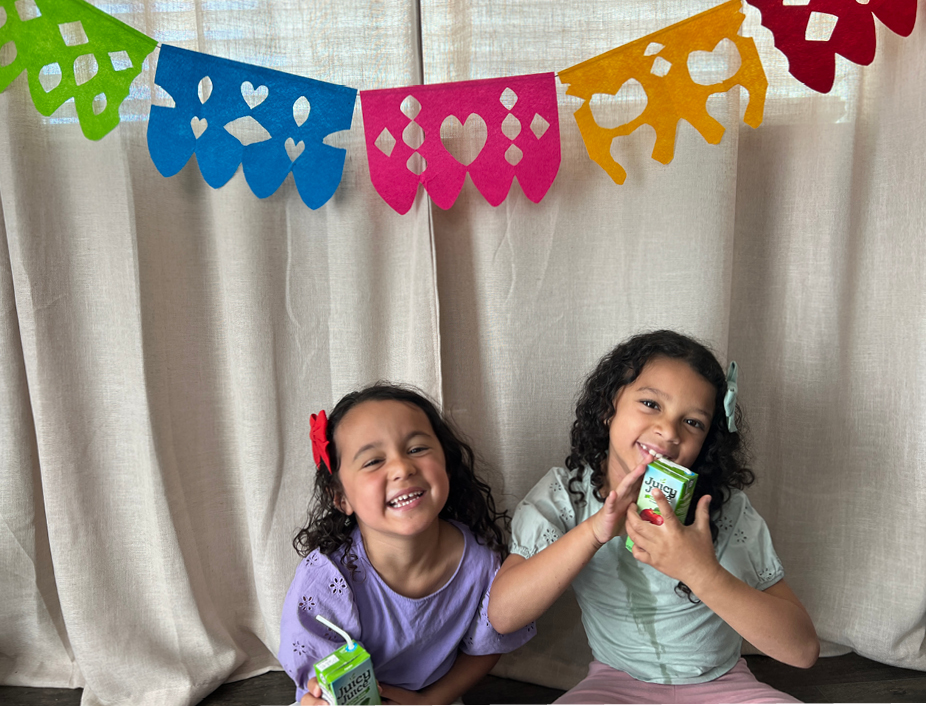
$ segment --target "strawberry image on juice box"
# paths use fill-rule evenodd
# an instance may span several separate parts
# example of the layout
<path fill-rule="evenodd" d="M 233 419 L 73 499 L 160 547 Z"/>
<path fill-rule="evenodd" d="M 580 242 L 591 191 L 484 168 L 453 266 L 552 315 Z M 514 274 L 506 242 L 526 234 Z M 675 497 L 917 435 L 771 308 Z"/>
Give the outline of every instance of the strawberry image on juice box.
<path fill-rule="evenodd" d="M 641 518 L 658 525 L 663 524 L 662 513 L 652 496 L 652 490 L 656 488 L 660 489 L 680 522 L 684 524 L 697 480 L 697 474 L 682 466 L 663 458 L 657 458 L 647 466 L 637 503 Z M 628 536 L 625 545 L 628 550 L 632 549 L 634 542 Z"/>

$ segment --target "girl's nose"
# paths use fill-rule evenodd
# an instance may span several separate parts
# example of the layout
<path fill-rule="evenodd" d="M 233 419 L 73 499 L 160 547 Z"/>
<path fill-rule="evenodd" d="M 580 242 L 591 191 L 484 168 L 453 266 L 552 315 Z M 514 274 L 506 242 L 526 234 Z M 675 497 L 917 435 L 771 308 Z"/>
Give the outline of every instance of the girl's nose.
<path fill-rule="evenodd" d="M 664 419 L 656 421 L 656 433 L 668 442 L 676 443 L 679 438 L 679 434 L 677 426 L 671 420 Z"/>
<path fill-rule="evenodd" d="M 393 479 L 402 479 L 415 474 L 417 469 L 411 459 L 404 458 L 397 459 L 392 468 L 392 475 Z"/>

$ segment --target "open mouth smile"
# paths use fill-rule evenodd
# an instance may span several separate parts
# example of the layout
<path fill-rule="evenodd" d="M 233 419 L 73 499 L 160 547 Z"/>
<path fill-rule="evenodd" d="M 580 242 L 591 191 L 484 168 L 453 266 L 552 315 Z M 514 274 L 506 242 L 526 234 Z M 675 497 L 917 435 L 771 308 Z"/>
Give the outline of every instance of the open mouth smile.
<path fill-rule="evenodd" d="M 648 445 L 641 442 L 636 443 L 646 452 L 653 456 L 654 458 L 659 459 L 665 458 L 668 459 L 667 455 L 654 447 Z"/>
<path fill-rule="evenodd" d="M 398 496 L 387 503 L 388 506 L 396 509 L 404 507 L 412 503 L 424 494 L 424 491 L 418 490 Z"/>

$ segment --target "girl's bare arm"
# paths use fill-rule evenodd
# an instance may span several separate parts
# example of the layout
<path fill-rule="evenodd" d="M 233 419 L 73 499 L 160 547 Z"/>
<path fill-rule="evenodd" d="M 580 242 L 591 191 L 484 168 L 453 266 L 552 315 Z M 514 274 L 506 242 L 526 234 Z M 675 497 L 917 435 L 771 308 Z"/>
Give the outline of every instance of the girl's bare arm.
<path fill-rule="evenodd" d="M 679 522 L 660 491 L 656 490 L 652 494 L 665 519 L 660 527 L 638 517 L 635 505 L 631 506 L 627 518 L 628 533 L 635 543 L 633 553 L 636 558 L 669 576 L 685 583 L 700 600 L 754 646 L 766 654 L 789 665 L 806 668 L 814 664 L 819 654 L 820 644 L 810 617 L 798 598 L 783 580 L 762 591 L 748 585 L 721 566 L 714 551 L 709 526 L 709 496 L 703 496 L 697 505 L 694 524 L 686 527 Z"/>
<path fill-rule="evenodd" d="M 500 654 L 480 655 L 470 655 L 460 652 L 449 672 L 429 686 L 419 692 L 415 692 L 385 684 L 380 684 L 381 695 L 385 703 L 408 704 L 452 704 L 477 683 L 493 668 L 500 658 Z"/>
<path fill-rule="evenodd" d="M 763 591 L 752 588 L 722 568 L 715 577 L 707 577 L 695 587 L 688 585 L 697 596 L 745 639 L 768 656 L 795 667 L 808 668 L 814 664 L 819 656 L 820 644 L 811 620 L 806 610 L 786 582 L 782 580 Z"/>
<path fill-rule="evenodd" d="M 524 627 L 544 613 L 561 594 L 602 545 L 597 541 L 588 519 L 529 559 L 513 554 L 506 559 L 496 576 L 491 589 L 488 611 L 488 617 L 495 630 L 503 634 L 511 633 Z"/>
<path fill-rule="evenodd" d="M 544 613 L 563 592 L 604 543 L 623 532 L 627 509 L 635 498 L 639 483 L 647 466 L 643 463 L 624 477 L 616 489 L 610 492 L 602 509 L 529 559 L 513 554 L 506 559 L 497 574 L 491 588 L 488 615 L 494 629 L 503 634 L 511 633 L 527 625 Z"/>

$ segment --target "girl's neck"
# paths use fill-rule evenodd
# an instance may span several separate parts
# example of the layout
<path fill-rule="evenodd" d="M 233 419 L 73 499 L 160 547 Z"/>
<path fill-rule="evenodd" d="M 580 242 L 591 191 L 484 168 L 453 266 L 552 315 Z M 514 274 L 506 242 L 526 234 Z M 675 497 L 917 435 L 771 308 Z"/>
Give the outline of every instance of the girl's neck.
<path fill-rule="evenodd" d="M 436 519 L 426 531 L 412 537 L 385 536 L 361 530 L 366 554 L 372 566 L 391 589 L 407 598 L 422 598 L 435 592 L 445 585 L 455 573 L 463 553 L 464 541 L 462 533 L 447 521 Z"/>

